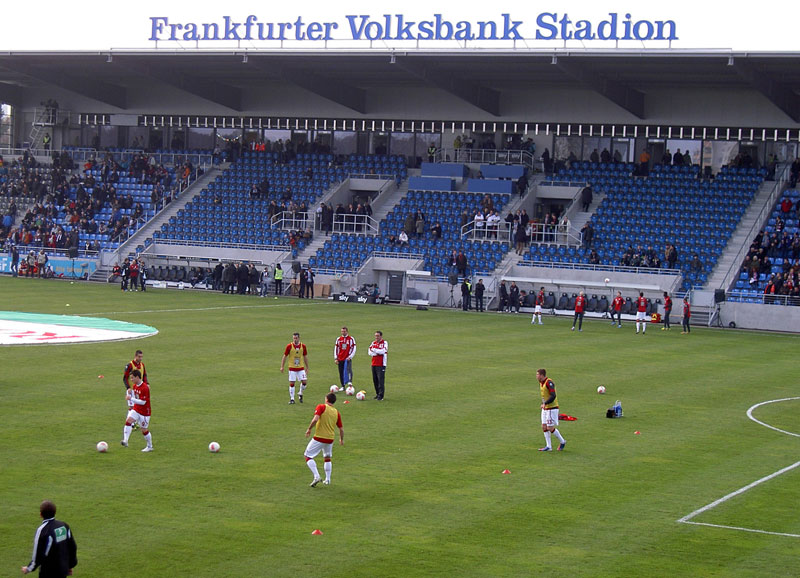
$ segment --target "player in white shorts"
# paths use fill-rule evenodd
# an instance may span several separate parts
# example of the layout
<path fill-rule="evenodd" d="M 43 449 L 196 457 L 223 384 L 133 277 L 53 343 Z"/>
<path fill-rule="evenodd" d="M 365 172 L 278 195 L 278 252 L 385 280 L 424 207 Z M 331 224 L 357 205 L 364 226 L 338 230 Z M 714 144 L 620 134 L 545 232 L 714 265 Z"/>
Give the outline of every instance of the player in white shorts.
<path fill-rule="evenodd" d="M 559 442 L 558 451 L 564 450 L 566 441 L 557 428 L 559 416 L 559 408 L 554 381 L 546 376 L 546 370 L 542 368 L 537 370 L 537 379 L 539 383 L 542 402 L 541 407 L 542 430 L 546 441 L 546 446 L 539 449 L 539 451 L 547 452 L 552 451 L 551 438 L 553 434 L 558 438 Z"/>
<path fill-rule="evenodd" d="M 283 374 L 287 359 L 289 359 L 289 389 L 290 399 L 289 404 L 295 404 L 295 384 L 300 381 L 299 402 L 303 404 L 303 396 L 307 383 L 307 371 L 308 367 L 307 358 L 307 350 L 306 345 L 300 342 L 300 334 L 295 332 L 291 341 L 286 347 L 281 362 L 280 370 Z"/>
<path fill-rule="evenodd" d="M 534 312 L 531 320 L 531 324 L 535 324 L 538 315 L 538 324 L 542 325 L 542 308 L 545 296 L 544 293 L 544 287 L 541 287 L 540 292 L 538 293 L 536 298 Z"/>

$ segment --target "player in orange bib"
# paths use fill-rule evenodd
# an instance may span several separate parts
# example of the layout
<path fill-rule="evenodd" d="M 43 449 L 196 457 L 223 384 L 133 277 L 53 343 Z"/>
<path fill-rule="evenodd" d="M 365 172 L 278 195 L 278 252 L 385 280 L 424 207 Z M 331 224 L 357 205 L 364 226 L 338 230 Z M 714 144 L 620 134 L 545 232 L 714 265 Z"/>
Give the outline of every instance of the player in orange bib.
<path fill-rule="evenodd" d="M 295 404 L 295 383 L 300 380 L 299 402 L 303 404 L 303 396 L 307 383 L 307 372 L 308 368 L 307 357 L 307 350 L 306 345 L 300 342 L 300 334 L 295 332 L 291 343 L 286 346 L 281 362 L 280 370 L 283 374 L 286 361 L 289 359 L 289 391 L 290 399 L 289 404 Z"/>
<path fill-rule="evenodd" d="M 540 393 L 542 401 L 541 406 L 541 414 L 542 428 L 547 445 L 538 451 L 552 451 L 551 440 L 551 435 L 555 434 L 560 443 L 557 450 L 561 451 L 565 449 L 566 442 L 558 430 L 559 408 L 555 386 L 551 378 L 547 378 L 545 369 L 537 369 L 537 379 L 540 385 Z"/>
<path fill-rule="evenodd" d="M 321 480 L 314 457 L 322 451 L 324 458 L 325 479 L 322 484 L 327 485 L 331 484 L 332 456 L 332 449 L 335 438 L 335 427 L 339 430 L 340 445 L 344 445 L 343 439 L 344 435 L 341 416 L 333 406 L 337 398 L 334 393 L 328 393 L 325 399 L 325 403 L 317 405 L 313 418 L 305 433 L 306 437 L 310 437 L 312 428 L 315 428 L 314 436 L 309 442 L 304 454 L 308 466 L 314 476 L 310 486 L 315 487 Z"/>

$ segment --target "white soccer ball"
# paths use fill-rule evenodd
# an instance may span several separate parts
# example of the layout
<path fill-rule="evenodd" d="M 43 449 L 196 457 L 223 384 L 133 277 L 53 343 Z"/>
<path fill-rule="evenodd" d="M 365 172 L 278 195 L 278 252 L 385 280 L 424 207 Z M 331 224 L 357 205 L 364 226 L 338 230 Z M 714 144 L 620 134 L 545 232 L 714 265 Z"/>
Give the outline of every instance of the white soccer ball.
<path fill-rule="evenodd" d="M 219 452 L 220 448 L 220 444 L 216 442 L 211 442 L 208 447 L 208 448 L 211 453 L 215 453 Z"/>
<path fill-rule="evenodd" d="M 606 393 L 606 389 L 605 386 L 601 385 L 597 387 L 597 393 L 600 394 L 604 394 Z"/>
<path fill-rule="evenodd" d="M 605 284 L 607 284 L 611 281 L 610 280 L 609 278 L 605 278 L 604 280 Z"/>
<path fill-rule="evenodd" d="M 360 401 L 362 401 L 366 399 L 366 392 L 362 390 L 363 391 L 359 391 L 356 395 L 356 399 Z"/>
<path fill-rule="evenodd" d="M 104 441 L 101 441 L 97 443 L 96 448 L 98 452 L 103 453 L 107 452 L 108 448 L 108 444 Z"/>
<path fill-rule="evenodd" d="M 346 393 L 346 395 L 350 396 L 355 395 L 355 390 L 353 386 L 352 385 L 348 385 L 345 391 Z"/>
<path fill-rule="evenodd" d="M 336 393 L 339 391 L 339 387 L 336 385 L 331 385 L 330 388 L 330 392 L 335 393 Z"/>

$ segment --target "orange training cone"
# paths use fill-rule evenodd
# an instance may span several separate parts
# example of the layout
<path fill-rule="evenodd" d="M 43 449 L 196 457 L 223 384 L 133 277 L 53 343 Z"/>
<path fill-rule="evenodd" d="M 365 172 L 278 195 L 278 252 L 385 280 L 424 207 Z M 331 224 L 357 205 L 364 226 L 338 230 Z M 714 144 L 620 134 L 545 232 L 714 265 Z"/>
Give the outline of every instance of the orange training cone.
<path fill-rule="evenodd" d="M 310 534 L 315 535 L 321 535 L 324 533 L 321 530 L 317 529 L 316 529 Z"/>

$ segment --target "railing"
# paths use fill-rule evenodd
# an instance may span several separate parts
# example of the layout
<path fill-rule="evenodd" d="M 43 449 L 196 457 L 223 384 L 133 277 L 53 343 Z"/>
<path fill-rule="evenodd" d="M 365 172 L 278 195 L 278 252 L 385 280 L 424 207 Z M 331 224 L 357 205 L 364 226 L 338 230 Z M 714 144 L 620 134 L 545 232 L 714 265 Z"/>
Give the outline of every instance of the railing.
<path fill-rule="evenodd" d="M 270 223 L 271 228 L 276 229 L 290 231 L 304 231 L 311 226 L 310 214 L 306 211 L 285 211 L 275 214 Z"/>
<path fill-rule="evenodd" d="M 346 214 L 334 214 L 333 223 L 333 232 L 353 233 L 373 236 L 379 234 L 379 223 L 374 219 L 368 215 Z"/>
<path fill-rule="evenodd" d="M 201 153 L 147 152 L 141 149 L 124 149 L 120 151 L 108 151 L 100 149 L 80 147 L 65 147 L 61 149 L 27 148 L 16 148 L 6 147 L 0 149 L 0 156 L 16 158 L 22 157 L 25 152 L 37 156 L 51 157 L 56 153 L 66 152 L 77 163 L 84 163 L 90 160 L 101 160 L 108 153 L 117 161 L 130 161 L 134 156 L 144 154 L 155 159 L 157 163 L 168 165 L 179 165 L 187 161 L 191 162 L 194 167 L 199 167 L 205 170 L 213 164 L 213 155 L 209 153 Z"/>
<path fill-rule="evenodd" d="M 627 273 L 669 276 L 681 277 L 681 271 L 678 269 L 656 268 L 634 267 L 594 264 L 553 262 L 545 261 L 533 261 L 521 260 L 515 265 L 530 267 L 540 267 L 579 270 Z"/>
<path fill-rule="evenodd" d="M 449 148 L 438 149 L 434 158 L 435 162 L 457 162 L 479 164 L 508 164 L 523 165 L 531 169 L 535 168 L 536 159 L 530 152 L 523 150 L 470 149 L 463 147 L 459 149 Z"/>
<path fill-rule="evenodd" d="M 744 291 L 730 291 L 726 293 L 726 300 L 734 302 L 745 302 L 749 299 L 754 303 L 770 305 L 777 305 L 800 306 L 800 298 L 786 295 L 779 295 L 758 293 L 756 296 L 750 292 Z"/>
<path fill-rule="evenodd" d="M 233 243 L 213 241 L 172 240 L 164 239 L 156 239 L 141 252 L 143 254 L 153 254 L 155 245 L 185 246 L 217 248 L 243 249 L 265 251 L 280 251 L 286 253 L 291 253 L 291 247 L 287 245 L 265 245 L 253 244 Z"/>
<path fill-rule="evenodd" d="M 503 220 L 497 223 L 489 223 L 485 221 L 477 221 L 472 220 L 461 227 L 461 238 L 464 240 L 472 240 L 496 242 L 511 242 L 511 224 Z"/>
<path fill-rule="evenodd" d="M 582 234 L 579 232 L 576 233 L 570 223 L 564 223 L 553 225 L 529 222 L 530 232 L 527 238 L 527 243 L 533 243 L 559 245 L 580 245 L 582 242 Z"/>
<path fill-rule="evenodd" d="M 742 245 L 734 258 L 732 263 L 725 275 L 719 288 L 726 289 L 731 286 L 737 276 L 745 255 L 749 250 L 751 244 L 767 219 L 767 215 L 771 213 L 778 198 L 784 189 L 783 185 L 787 183 L 790 172 L 790 165 L 787 163 L 776 177 L 775 183 L 766 202 L 764 203 L 751 228 L 748 232 Z"/>

